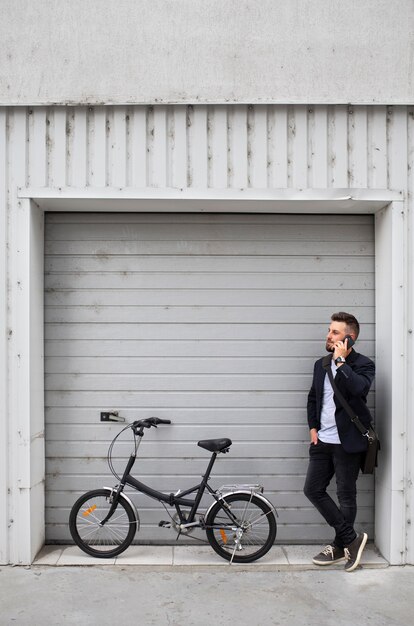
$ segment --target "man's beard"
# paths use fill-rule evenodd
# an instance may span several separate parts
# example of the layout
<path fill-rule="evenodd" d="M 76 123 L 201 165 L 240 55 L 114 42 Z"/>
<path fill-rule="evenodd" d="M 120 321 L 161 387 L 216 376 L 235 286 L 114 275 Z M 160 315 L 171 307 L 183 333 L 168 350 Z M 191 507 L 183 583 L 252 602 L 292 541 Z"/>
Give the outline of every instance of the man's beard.
<path fill-rule="evenodd" d="M 335 349 L 333 345 L 328 344 L 328 342 L 326 342 L 326 351 L 329 352 L 333 353 Z"/>

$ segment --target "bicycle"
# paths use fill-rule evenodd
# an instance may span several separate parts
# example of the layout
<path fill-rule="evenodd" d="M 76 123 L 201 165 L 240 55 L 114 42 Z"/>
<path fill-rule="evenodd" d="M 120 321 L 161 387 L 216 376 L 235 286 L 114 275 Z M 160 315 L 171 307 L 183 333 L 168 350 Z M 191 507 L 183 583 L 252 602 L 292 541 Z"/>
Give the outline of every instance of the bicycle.
<path fill-rule="evenodd" d="M 162 503 L 171 521 L 159 521 L 159 527 L 174 528 L 179 532 L 177 537 L 196 528 L 204 529 L 209 544 L 218 555 L 232 563 L 250 563 L 262 557 L 272 548 L 277 533 L 276 510 L 267 498 L 263 497 L 263 487 L 259 485 L 223 485 L 214 491 L 208 483 L 212 469 L 218 454 L 228 453 L 232 442 L 229 438 L 201 440 L 197 445 L 212 453 L 209 463 L 200 483 L 186 490 L 168 494 L 154 489 L 134 478 L 131 474 L 145 430 L 163 424 L 171 424 L 170 420 L 151 417 L 128 424 L 114 438 L 109 446 L 107 459 L 110 470 L 120 483 L 112 487 L 105 487 L 85 493 L 73 505 L 69 519 L 70 533 L 75 543 L 88 555 L 103 558 L 115 557 L 128 548 L 140 526 L 138 511 L 129 496 L 124 493 L 126 485 Z M 128 429 L 132 430 L 134 438 L 134 450 L 130 455 L 122 476 L 118 475 L 114 468 L 112 458 L 113 447 L 120 435 Z M 198 512 L 201 499 L 206 491 L 211 495 L 214 501 L 205 513 Z M 175 507 L 176 514 L 172 516 L 167 507 Z M 189 499 L 190 494 L 195 494 L 194 499 Z"/>

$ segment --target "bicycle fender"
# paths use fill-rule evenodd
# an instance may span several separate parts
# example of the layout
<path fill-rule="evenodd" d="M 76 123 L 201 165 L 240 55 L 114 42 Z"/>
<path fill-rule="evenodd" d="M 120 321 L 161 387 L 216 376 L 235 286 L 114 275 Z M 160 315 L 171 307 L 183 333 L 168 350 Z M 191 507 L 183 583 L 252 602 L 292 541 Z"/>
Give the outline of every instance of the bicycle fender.
<path fill-rule="evenodd" d="M 268 505 L 278 518 L 277 511 L 273 504 L 264 496 L 262 494 L 248 490 L 234 490 L 236 491 L 231 491 L 221 494 L 219 499 L 213 503 L 205 513 L 204 519 L 208 519 L 207 518 L 210 512 L 217 502 L 224 499 L 228 496 L 242 494 L 255 496 L 259 499 L 264 503 Z"/>
<path fill-rule="evenodd" d="M 138 512 L 136 507 L 132 500 L 123 492 L 121 492 L 119 496 L 122 500 L 123 499 L 128 502 L 128 503 L 131 507 L 133 511 L 135 516 L 136 530 L 138 531 L 140 528 L 140 520 Z M 116 493 L 117 489 L 104 486 L 103 489 L 107 490 L 110 494 L 115 493 Z"/>

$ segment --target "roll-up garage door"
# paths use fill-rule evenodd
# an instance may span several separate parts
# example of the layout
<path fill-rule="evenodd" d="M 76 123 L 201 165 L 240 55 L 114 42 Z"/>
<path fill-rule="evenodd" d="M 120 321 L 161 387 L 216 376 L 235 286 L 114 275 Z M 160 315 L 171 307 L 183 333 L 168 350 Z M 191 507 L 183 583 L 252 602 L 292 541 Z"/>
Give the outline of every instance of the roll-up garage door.
<path fill-rule="evenodd" d="M 208 454 L 195 444 L 200 438 L 229 437 L 234 441 L 229 455 L 219 456 L 210 485 L 240 482 L 261 483 L 278 510 L 278 542 L 320 542 L 331 538 L 330 530 L 302 493 L 308 450 L 308 432 L 305 407 L 315 359 L 324 354 L 325 337 L 332 311 L 348 310 L 358 317 L 363 328 L 357 349 L 373 358 L 374 351 L 374 228 L 372 216 L 212 214 L 51 214 L 46 215 L 45 281 L 46 525 L 48 542 L 69 542 L 68 517 L 71 505 L 83 491 L 115 483 L 106 465 L 107 445 L 122 426 L 100 422 L 100 412 L 116 410 L 129 421 L 154 415 L 171 420 L 174 424 L 149 431 L 144 438 L 135 475 L 153 487 L 169 493 L 196 484 L 207 463 Z M 136 539 L 147 542 L 175 542 L 174 532 L 158 527 L 158 520 L 167 518 L 159 504 L 140 494 L 134 499 L 140 511 L 141 529 Z M 358 524 L 373 535 L 374 491 L 372 477 L 360 477 Z M 117 464 L 129 454 L 128 442 L 120 442 Z M 368 399 L 372 408 L 373 392 Z"/>

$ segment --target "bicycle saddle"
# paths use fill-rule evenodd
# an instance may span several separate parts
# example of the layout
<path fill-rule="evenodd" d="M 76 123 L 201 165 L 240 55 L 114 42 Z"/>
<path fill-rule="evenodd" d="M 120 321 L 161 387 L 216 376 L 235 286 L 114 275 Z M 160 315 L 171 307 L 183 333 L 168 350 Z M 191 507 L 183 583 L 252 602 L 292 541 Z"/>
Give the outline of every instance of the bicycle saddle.
<path fill-rule="evenodd" d="M 213 439 L 203 440 L 199 441 L 197 445 L 211 452 L 221 452 L 228 448 L 232 445 L 232 441 L 226 437 L 221 439 Z"/>

